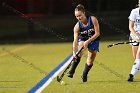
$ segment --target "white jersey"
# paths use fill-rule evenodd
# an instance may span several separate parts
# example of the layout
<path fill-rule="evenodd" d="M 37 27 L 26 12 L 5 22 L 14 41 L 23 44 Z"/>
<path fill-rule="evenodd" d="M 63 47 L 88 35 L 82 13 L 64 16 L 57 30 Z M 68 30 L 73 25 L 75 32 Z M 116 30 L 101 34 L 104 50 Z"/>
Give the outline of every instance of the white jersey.
<path fill-rule="evenodd" d="M 132 10 L 129 17 L 128 16 L 129 20 L 134 21 L 134 30 L 137 31 L 135 32 L 140 34 L 140 9 L 138 8 L 136 8 Z M 136 41 L 136 37 L 131 33 L 130 32 L 131 39 L 132 41 Z M 134 45 L 135 45 L 135 44 L 134 43 Z"/>
<path fill-rule="evenodd" d="M 129 17 L 129 20 L 134 21 L 134 29 L 136 32 L 140 32 L 140 14 L 139 13 L 140 9 L 138 8 L 136 8 L 132 10 Z"/>

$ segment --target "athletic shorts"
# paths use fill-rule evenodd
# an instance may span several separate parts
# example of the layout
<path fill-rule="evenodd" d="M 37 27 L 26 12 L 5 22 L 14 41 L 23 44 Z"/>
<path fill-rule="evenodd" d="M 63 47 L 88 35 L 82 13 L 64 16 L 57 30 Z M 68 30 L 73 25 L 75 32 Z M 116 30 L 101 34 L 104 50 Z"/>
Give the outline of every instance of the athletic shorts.
<path fill-rule="evenodd" d="M 88 44 L 88 49 L 90 49 L 92 51 L 98 51 L 99 53 L 99 40 L 95 40 L 97 41 L 93 41 Z M 80 41 L 79 40 L 79 42 L 80 42 Z"/>
<path fill-rule="evenodd" d="M 132 35 L 130 35 L 129 40 L 131 42 L 135 42 L 137 43 L 130 43 L 130 45 L 135 46 L 139 46 L 139 42 L 138 44 L 136 41 L 136 38 Z"/>

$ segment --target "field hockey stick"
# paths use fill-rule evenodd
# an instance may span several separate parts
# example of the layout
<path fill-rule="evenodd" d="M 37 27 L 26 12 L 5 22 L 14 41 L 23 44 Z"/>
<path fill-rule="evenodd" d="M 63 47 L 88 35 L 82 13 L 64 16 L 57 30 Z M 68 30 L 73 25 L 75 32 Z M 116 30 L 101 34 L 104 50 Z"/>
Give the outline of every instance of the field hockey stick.
<path fill-rule="evenodd" d="M 57 81 L 60 82 L 61 82 L 62 79 L 67 71 L 70 67 L 74 59 L 74 56 L 71 61 L 68 65 L 60 76 L 57 76 Z M 82 47 L 78 52 L 77 50 L 76 56 L 78 56 L 81 52 L 84 47 Z"/>
<path fill-rule="evenodd" d="M 107 47 L 110 48 L 110 47 L 122 44 L 126 44 L 135 43 L 139 43 L 135 41 L 133 42 L 121 42 L 113 44 L 108 45 Z"/>

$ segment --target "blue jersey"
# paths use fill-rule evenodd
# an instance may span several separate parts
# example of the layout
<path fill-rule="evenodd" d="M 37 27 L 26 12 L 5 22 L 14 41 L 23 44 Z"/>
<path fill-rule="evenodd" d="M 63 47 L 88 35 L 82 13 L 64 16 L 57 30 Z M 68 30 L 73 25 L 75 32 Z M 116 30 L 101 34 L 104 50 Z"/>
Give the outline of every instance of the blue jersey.
<path fill-rule="evenodd" d="M 78 41 L 80 42 L 81 41 L 85 41 L 92 37 L 95 33 L 94 26 L 94 24 L 91 19 L 91 16 L 87 16 L 88 22 L 88 26 L 84 27 L 82 23 L 82 22 L 79 21 L 78 23 L 79 25 L 79 37 Z M 88 48 L 93 51 L 96 51 L 94 50 L 99 51 L 99 43 L 100 37 L 97 37 L 96 39 L 88 44 Z"/>
<path fill-rule="evenodd" d="M 79 41 L 85 41 L 92 37 L 95 33 L 94 27 L 93 23 L 91 19 L 91 16 L 87 16 L 88 22 L 88 26 L 84 27 L 81 21 L 77 22 L 79 23 Z M 101 39 L 99 38 L 101 37 L 97 37 L 94 41 Z"/>

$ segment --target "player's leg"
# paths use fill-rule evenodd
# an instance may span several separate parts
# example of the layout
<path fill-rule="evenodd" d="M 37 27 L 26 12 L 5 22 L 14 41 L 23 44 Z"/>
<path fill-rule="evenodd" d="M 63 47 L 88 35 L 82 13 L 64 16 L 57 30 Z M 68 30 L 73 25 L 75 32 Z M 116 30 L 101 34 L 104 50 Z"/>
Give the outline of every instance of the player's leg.
<path fill-rule="evenodd" d="M 132 52 L 134 60 L 136 59 L 137 50 L 138 50 L 139 43 L 137 43 L 135 38 L 135 36 L 130 36 L 129 39 L 130 42 L 136 42 L 136 43 L 130 43 L 130 44 L 132 47 Z"/>
<path fill-rule="evenodd" d="M 82 77 L 83 82 L 87 82 L 87 77 L 88 73 L 92 67 L 93 66 L 93 62 L 96 56 L 96 51 L 94 51 L 88 50 L 88 54 L 87 61 L 85 65 L 85 66 Z"/>
<path fill-rule="evenodd" d="M 70 70 L 67 75 L 68 77 L 73 78 L 74 73 L 75 73 L 76 68 L 78 65 L 80 61 L 81 57 L 83 53 L 83 50 L 76 58 L 72 63 L 72 65 Z M 83 48 L 84 41 L 80 41 L 79 44 L 78 48 L 79 50 L 82 46 Z"/>
<path fill-rule="evenodd" d="M 132 49 L 133 55 L 135 59 L 134 63 L 132 67 L 131 72 L 129 75 L 128 81 L 133 82 L 134 76 L 136 75 L 140 68 L 140 46 L 132 46 Z"/>
<path fill-rule="evenodd" d="M 95 41 L 88 44 L 88 54 L 87 61 L 85 65 L 84 72 L 83 70 L 82 78 L 83 82 L 87 82 L 87 77 L 88 73 L 92 67 L 93 66 L 93 62 L 96 56 L 97 51 L 99 51 L 99 41 Z"/>
<path fill-rule="evenodd" d="M 138 46 L 132 46 L 132 50 L 133 58 L 136 59 L 137 49 L 138 51 Z"/>

